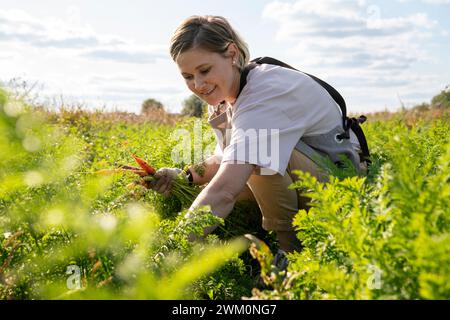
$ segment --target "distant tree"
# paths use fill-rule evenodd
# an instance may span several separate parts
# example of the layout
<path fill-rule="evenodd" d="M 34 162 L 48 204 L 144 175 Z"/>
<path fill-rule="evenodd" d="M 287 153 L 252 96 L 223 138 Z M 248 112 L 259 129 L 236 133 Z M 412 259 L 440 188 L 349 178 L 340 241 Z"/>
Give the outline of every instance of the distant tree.
<path fill-rule="evenodd" d="M 141 110 L 141 114 L 148 114 L 156 110 L 164 110 L 164 107 L 162 103 L 154 99 L 151 98 L 146 100 L 142 103 Z"/>
<path fill-rule="evenodd" d="M 426 111 L 430 109 L 430 105 L 428 103 L 424 102 L 420 104 L 413 107 L 414 110 L 421 111 Z"/>
<path fill-rule="evenodd" d="M 446 89 L 441 91 L 441 93 L 437 95 L 432 98 L 431 103 L 432 107 L 437 108 L 441 108 L 445 109 L 450 108 L 450 89 L 448 85 Z"/>
<path fill-rule="evenodd" d="M 196 95 L 192 94 L 189 98 L 185 99 L 183 103 L 183 107 L 181 111 L 181 114 L 189 116 L 197 117 L 201 118 L 203 114 L 206 110 L 207 108 L 207 104 L 198 97 Z"/>

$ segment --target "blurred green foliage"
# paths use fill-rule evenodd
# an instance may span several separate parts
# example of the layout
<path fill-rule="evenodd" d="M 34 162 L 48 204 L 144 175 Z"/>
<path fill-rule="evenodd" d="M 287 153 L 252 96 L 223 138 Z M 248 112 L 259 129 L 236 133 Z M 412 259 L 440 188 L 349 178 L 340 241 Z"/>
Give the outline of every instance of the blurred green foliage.
<path fill-rule="evenodd" d="M 293 186 L 311 199 L 311 208 L 308 213 L 301 209 L 295 218 L 294 224 L 304 248 L 301 252 L 289 255 L 291 262 L 287 274 L 282 275 L 282 284 L 277 283 L 277 290 L 254 291 L 254 298 L 272 299 L 450 299 L 450 149 L 450 123 L 447 118 L 426 122 L 420 120 L 408 128 L 400 115 L 391 120 L 368 123 L 365 127 L 372 152 L 373 164 L 367 177 L 333 175 L 328 183 L 320 183 L 309 174 L 298 172 L 299 180 Z"/>
<path fill-rule="evenodd" d="M 186 240 L 189 232 L 200 234 L 204 227 L 220 221 L 205 209 L 185 219 L 180 204 L 174 199 L 157 196 L 143 188 L 130 189 L 126 187 L 134 178 L 126 175 L 101 176 L 94 173 L 99 169 L 110 168 L 129 163 L 131 153 L 137 153 L 157 167 L 175 165 L 170 160 L 171 148 L 176 142 L 168 141 L 172 127 L 160 125 L 139 125 L 105 122 L 96 123 L 82 113 L 75 117 L 66 114 L 49 121 L 46 114 L 8 96 L 7 92 L 1 91 L 0 96 L 0 236 L 0 299 L 127 299 L 236 298 L 249 293 L 250 288 L 242 288 L 236 277 L 244 277 L 245 268 L 239 254 L 246 249 L 246 242 L 238 238 L 220 241 L 216 235 L 211 235 L 201 243 L 191 243 Z M 224 269 L 236 280 L 223 279 L 223 288 L 212 287 L 205 279 Z M 173 209 L 170 217 L 164 216 L 163 206 Z"/>
<path fill-rule="evenodd" d="M 294 223 L 304 247 L 302 252 L 289 255 L 291 263 L 286 272 L 269 265 L 276 248 L 273 235 L 262 230 L 259 208 L 252 202 L 240 202 L 224 222 L 202 208 L 186 220 L 184 213 L 188 203 L 173 196 L 166 198 L 143 188 L 127 188 L 135 177 L 128 175 L 98 176 L 95 171 L 133 163 L 130 153 L 135 153 L 155 167 L 182 167 L 207 158 L 215 146 L 213 133 L 204 119 L 191 118 L 180 120 L 175 127 L 155 122 L 136 122 L 93 117 L 84 111 L 49 113 L 12 98 L 4 90 L 0 93 L 0 299 L 238 299 L 245 296 L 255 299 L 450 299 L 449 186 L 449 115 L 441 112 L 439 117 L 422 119 L 418 114 L 406 121 L 402 112 L 385 120 L 370 121 L 363 125 L 372 151 L 372 164 L 367 177 L 359 177 L 351 170 L 342 170 L 331 165 L 327 169 L 332 177 L 328 183 L 320 183 L 307 174 L 299 173 L 299 180 L 292 186 L 311 198 L 312 209 L 298 212 Z M 188 233 L 200 233 L 203 227 L 218 222 L 220 227 L 202 242 L 187 242 Z M 256 240 L 247 252 L 247 242 L 237 237 L 249 233 L 265 241 L 268 246 Z M 174 152 L 179 152 L 180 137 L 184 139 L 185 153 L 174 158 Z M 253 290 L 261 275 L 266 287 Z"/>

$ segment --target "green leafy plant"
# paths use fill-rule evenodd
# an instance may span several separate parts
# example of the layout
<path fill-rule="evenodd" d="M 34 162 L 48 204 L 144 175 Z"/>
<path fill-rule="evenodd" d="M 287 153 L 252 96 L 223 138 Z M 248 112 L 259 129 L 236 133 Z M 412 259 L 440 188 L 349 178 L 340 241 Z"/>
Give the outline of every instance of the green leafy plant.
<path fill-rule="evenodd" d="M 430 109 L 417 113 L 404 111 L 363 124 L 372 154 L 372 164 L 366 177 L 357 176 L 351 169 L 326 164 L 325 169 L 331 176 L 327 183 L 320 183 L 307 174 L 299 172 L 299 179 L 292 187 L 310 198 L 311 209 L 296 214 L 294 224 L 304 248 L 301 252 L 288 255 L 291 264 L 285 272 L 270 264 L 277 245 L 273 235 L 261 229 L 261 214 L 256 203 L 239 202 L 224 222 L 202 207 L 186 218 L 186 210 L 200 189 L 191 194 L 165 197 L 145 188 L 126 188 L 135 179 L 130 174 L 96 175 L 98 170 L 126 165 L 130 160 L 130 153 L 139 155 L 155 167 L 183 167 L 189 163 L 175 163 L 171 156 L 178 142 L 168 138 L 175 129 L 189 134 L 200 128 L 204 134 L 197 142 L 192 135 L 184 135 L 190 142 L 188 151 L 193 160 L 197 149 L 210 150 L 215 138 L 205 119 L 179 118 L 177 123 L 137 118 L 119 113 L 103 113 L 64 109 L 54 112 L 28 105 L 0 89 L 0 299 L 238 299 L 242 297 L 253 299 L 444 299 L 450 298 L 449 207 L 449 121 L 447 113 Z M 199 242 L 192 243 L 187 240 L 189 233 L 200 234 L 205 226 L 219 224 L 215 232 Z M 238 236 L 249 234 L 254 244 L 261 239 L 267 245 L 252 245 Z M 210 154 L 204 151 L 200 161 Z M 260 277 L 265 287 L 257 283 Z"/>
<path fill-rule="evenodd" d="M 105 139 L 104 125 L 99 125 L 98 132 L 89 124 L 92 131 L 80 137 L 73 132 L 73 122 L 69 126 L 48 122 L 45 115 L 18 101 L 9 98 L 6 92 L 0 91 L 0 145 L 3 153 L 0 162 L 0 298 L 5 299 L 172 299 L 192 297 L 196 291 L 191 287 L 230 261 L 238 261 L 236 255 L 246 249 L 246 241 L 238 238 L 227 241 L 219 241 L 213 237 L 197 244 L 186 241 L 187 233 L 203 233 L 203 227 L 221 222 L 205 208 L 192 213 L 187 219 L 183 213 L 174 220 L 163 220 L 146 200 L 148 193 L 125 188 L 130 178 L 124 175 L 102 176 L 91 174 L 110 162 L 122 162 L 128 154 L 119 148 L 108 154 L 104 153 L 104 143 L 118 143 L 112 137 Z M 86 119 L 82 118 L 75 124 L 82 127 Z"/>
<path fill-rule="evenodd" d="M 304 248 L 301 252 L 289 255 L 291 263 L 282 286 L 278 286 L 276 291 L 267 290 L 254 292 L 254 298 L 271 299 L 275 298 L 292 299 L 446 299 L 450 298 L 449 281 L 449 270 L 450 252 L 447 247 L 450 236 L 450 183 L 450 167 L 449 128 L 448 121 L 437 120 L 431 123 L 418 122 L 415 127 L 407 128 L 400 122 L 374 123 L 369 129 L 375 157 L 382 160 L 373 162 L 370 177 L 347 177 L 343 174 L 332 175 L 327 183 L 320 183 L 307 173 L 298 171 L 299 180 L 292 185 L 310 199 L 310 211 L 300 210 L 293 221 Z"/>

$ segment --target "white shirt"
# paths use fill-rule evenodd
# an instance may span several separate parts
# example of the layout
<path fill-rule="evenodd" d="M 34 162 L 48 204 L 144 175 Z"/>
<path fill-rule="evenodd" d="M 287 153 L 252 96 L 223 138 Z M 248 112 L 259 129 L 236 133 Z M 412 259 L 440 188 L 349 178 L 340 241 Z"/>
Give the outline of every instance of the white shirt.
<path fill-rule="evenodd" d="M 293 149 L 302 136 L 310 136 L 326 133 L 337 126 L 342 126 L 342 115 L 339 107 L 326 90 L 313 79 L 301 72 L 278 66 L 266 64 L 257 66 L 248 73 L 246 85 L 243 89 L 231 110 L 232 114 L 231 122 L 232 128 L 230 141 L 223 151 L 222 162 L 250 163 L 266 169 L 265 174 L 277 173 L 284 175 Z M 216 151 L 216 155 L 220 157 L 220 146 Z"/>

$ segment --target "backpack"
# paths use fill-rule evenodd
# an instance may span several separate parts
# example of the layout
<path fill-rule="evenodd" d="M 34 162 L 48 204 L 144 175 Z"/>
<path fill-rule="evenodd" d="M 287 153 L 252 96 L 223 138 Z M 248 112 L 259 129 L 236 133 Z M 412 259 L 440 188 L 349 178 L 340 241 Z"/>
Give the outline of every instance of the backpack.
<path fill-rule="evenodd" d="M 302 72 L 310 77 L 323 87 L 331 96 L 335 102 L 339 105 L 342 115 L 342 120 L 344 132 L 336 136 L 340 139 L 350 139 L 350 130 L 352 130 L 356 136 L 360 145 L 361 151 L 359 154 L 360 162 L 364 162 L 368 165 L 371 163 L 370 158 L 370 153 L 365 135 L 360 125 L 367 120 L 366 116 L 362 115 L 357 118 L 349 118 L 347 115 L 346 104 L 343 98 L 336 89 L 324 81 L 308 73 Z M 247 76 L 250 71 L 259 64 L 267 64 L 274 65 L 298 71 L 300 70 L 293 68 L 293 67 L 271 57 L 261 57 L 250 61 L 250 62 L 243 70 L 241 74 L 241 78 L 239 92 L 240 93 L 246 84 L 247 80 Z"/>

